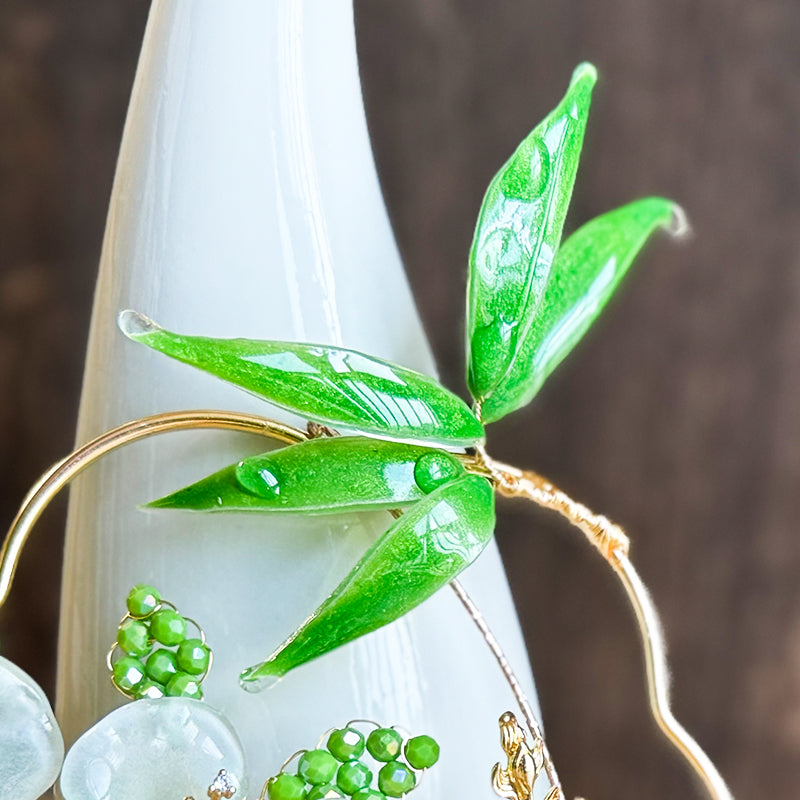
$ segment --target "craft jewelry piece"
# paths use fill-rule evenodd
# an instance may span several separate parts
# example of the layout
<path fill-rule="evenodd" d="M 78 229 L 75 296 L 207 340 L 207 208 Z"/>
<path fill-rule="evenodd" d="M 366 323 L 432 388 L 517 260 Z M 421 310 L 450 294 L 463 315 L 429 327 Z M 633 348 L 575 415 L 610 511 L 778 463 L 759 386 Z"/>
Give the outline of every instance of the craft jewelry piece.
<path fill-rule="evenodd" d="M 107 663 L 114 686 L 129 699 L 156 698 L 170 696 L 203 699 L 201 686 L 213 664 L 213 655 L 206 643 L 205 633 L 195 621 L 179 614 L 174 605 L 163 599 L 156 588 L 141 583 L 132 589 L 127 598 L 127 613 L 120 622 L 116 640 L 108 652 Z M 196 628 L 198 635 L 192 638 L 186 634 L 189 623 Z M 116 652 L 121 650 L 122 656 L 115 659 Z"/>
<path fill-rule="evenodd" d="M 82 735 L 68 751 L 61 773 L 60 788 L 64 800 L 142 800 L 148 798 L 200 796 L 211 775 L 217 775 L 206 792 L 211 800 L 247 794 L 245 756 L 238 736 L 225 716 L 202 701 L 200 686 L 213 663 L 203 630 L 195 621 L 185 617 L 152 586 L 140 583 L 131 590 L 126 600 L 127 613 L 120 622 L 115 643 L 106 655 L 112 683 L 121 693 L 135 701 L 113 711 Z M 186 637 L 189 624 L 197 627 L 198 637 Z"/>
<path fill-rule="evenodd" d="M 276 683 L 286 673 L 395 620 L 450 583 L 491 648 L 520 705 L 533 744 L 529 745 L 510 715 L 501 722 L 509 764 L 495 772 L 494 788 L 523 800 L 543 770 L 551 785 L 549 800 L 562 796 L 561 786 L 535 718 L 503 652 L 456 577 L 479 556 L 495 531 L 495 494 L 523 498 L 562 514 L 584 533 L 615 571 L 634 609 L 644 645 L 651 709 L 663 732 L 685 757 L 714 800 L 730 800 L 730 793 L 712 762 L 670 713 L 664 648 L 655 610 L 629 558 L 629 539 L 620 528 L 569 497 L 539 475 L 497 462 L 485 450 L 485 426 L 526 405 L 590 326 L 647 240 L 660 227 L 679 234 L 685 226 L 680 208 L 661 197 L 639 200 L 592 220 L 561 242 L 596 75 L 593 66 L 578 66 L 563 101 L 523 142 L 492 181 L 483 202 L 470 255 L 467 325 L 468 383 L 475 403 L 470 407 L 430 377 L 352 350 L 310 343 L 211 338 L 168 331 L 136 311 L 122 311 L 118 323 L 128 338 L 225 380 L 310 420 L 307 432 L 262 418 L 226 412 L 180 412 L 131 422 L 94 440 L 54 467 L 32 491 L 11 528 L 0 558 L 0 604 L 6 598 L 22 545 L 44 506 L 82 469 L 118 447 L 167 430 L 212 427 L 251 431 L 283 442 L 286 447 L 237 462 L 196 483 L 151 502 L 151 508 L 254 513 L 340 513 L 366 509 L 391 510 L 394 521 L 320 607 L 262 662 L 241 672 L 242 686 L 253 691 Z M 145 601 L 124 619 L 115 644 L 127 654 L 112 664 L 118 686 L 130 696 L 171 691 L 164 656 L 141 662 L 152 638 L 174 648 L 186 631 L 147 586 L 133 599 Z M 63 775 L 79 773 L 82 762 L 114 741 L 134 741 L 147 754 L 147 737 L 171 736 L 179 714 L 205 705 L 184 697 L 139 700 L 120 710 L 133 719 L 122 732 L 101 721 L 69 752 Z M 264 789 L 271 800 L 338 796 L 340 768 L 331 746 L 300 754 L 297 776 L 282 770 Z M 392 797 L 405 795 L 416 784 L 413 747 L 407 764 L 389 759 L 378 773 L 378 792 Z M 353 790 L 367 774 L 352 766 L 340 780 Z M 379 798 L 366 784 L 352 795 Z M 152 784 L 166 797 L 174 784 Z M 90 752 L 72 756 L 86 738 Z M 131 771 L 144 765 L 132 758 Z"/>
<path fill-rule="evenodd" d="M 277 775 L 268 779 L 263 788 L 259 800 L 318 800 L 351 797 L 355 800 L 382 800 L 404 797 L 416 788 L 423 773 L 438 762 L 440 753 L 439 744 L 431 737 L 426 735 L 407 737 L 396 727 L 387 728 L 368 720 L 352 720 L 341 728 L 331 730 L 322 736 L 314 749 L 298 751 L 286 760 Z M 367 736 L 358 727 L 373 726 Z M 296 773 L 288 770 L 295 758 L 297 762 Z"/>

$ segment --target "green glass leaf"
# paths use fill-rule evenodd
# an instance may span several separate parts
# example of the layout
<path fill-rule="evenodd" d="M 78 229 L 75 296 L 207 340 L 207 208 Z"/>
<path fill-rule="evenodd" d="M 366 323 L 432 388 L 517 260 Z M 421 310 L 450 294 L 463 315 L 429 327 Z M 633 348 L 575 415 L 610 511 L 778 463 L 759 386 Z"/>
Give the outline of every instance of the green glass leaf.
<path fill-rule="evenodd" d="M 336 437 L 310 440 L 246 459 L 148 505 L 152 508 L 213 511 L 256 511 L 324 513 L 398 508 L 420 500 L 440 485 L 464 474 L 464 467 L 452 454 L 422 446 L 362 437 Z"/>
<path fill-rule="evenodd" d="M 569 89 L 560 104 L 527 137 L 490 183 L 480 211 L 470 255 L 467 319 L 468 383 L 473 397 L 478 401 L 501 389 L 505 377 L 513 366 L 542 301 L 571 197 L 597 72 L 591 64 L 581 64 L 574 72 Z"/>
<path fill-rule="evenodd" d="M 301 665 L 395 620 L 414 608 L 455 577 L 480 554 L 492 536 L 494 525 L 494 492 L 488 481 L 482 477 L 468 475 L 441 487 L 412 507 L 378 540 L 322 605 L 278 649 L 267 661 L 243 672 L 240 679 L 245 688 L 256 690 Z"/>
<path fill-rule="evenodd" d="M 568 238 L 558 251 L 539 313 L 523 344 L 521 352 L 501 386 L 484 400 L 481 411 L 485 423 L 495 421 L 526 404 L 533 398 L 549 375 L 580 339 L 606 304 L 634 259 L 652 233 L 659 227 L 669 228 L 677 223 L 683 224 L 680 209 L 672 202 L 657 197 L 637 201 L 593 219 Z"/>
<path fill-rule="evenodd" d="M 137 312 L 124 310 L 119 317 L 120 328 L 129 338 L 232 383 L 275 404 L 312 420 L 372 433 L 389 438 L 418 440 L 460 446 L 473 444 L 483 439 L 483 428 L 467 405 L 429 376 L 350 350 L 324 345 L 241 339 L 217 339 L 171 333 Z"/>

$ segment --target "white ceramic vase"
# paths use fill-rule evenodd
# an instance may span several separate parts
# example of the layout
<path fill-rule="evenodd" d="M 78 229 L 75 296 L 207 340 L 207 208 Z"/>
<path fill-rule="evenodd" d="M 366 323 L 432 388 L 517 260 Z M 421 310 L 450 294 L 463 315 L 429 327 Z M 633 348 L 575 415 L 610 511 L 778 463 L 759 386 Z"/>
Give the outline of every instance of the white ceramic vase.
<path fill-rule="evenodd" d="M 147 27 L 113 187 L 94 307 L 78 429 L 79 443 L 129 419 L 167 410 L 209 408 L 250 411 L 293 421 L 289 416 L 225 384 L 125 340 L 114 323 L 120 308 L 140 309 L 171 329 L 213 336 L 301 340 L 345 345 L 431 373 L 435 368 L 408 289 L 377 182 L 361 100 L 351 0 L 237 0 L 224 3 L 154 0 Z M 491 797 L 488 776 L 493 758 L 500 756 L 496 718 L 514 702 L 492 657 L 452 592 L 446 589 L 408 616 L 291 674 L 267 692 L 248 695 L 237 684 L 238 671 L 261 660 L 320 603 L 390 520 L 385 514 L 314 518 L 144 512 L 137 506 L 265 447 L 263 442 L 232 433 L 188 432 L 147 440 L 110 457 L 77 480 L 70 501 L 60 629 L 57 712 L 68 744 L 120 702 L 103 665 L 130 586 L 146 580 L 204 626 L 217 659 L 206 685 L 206 701 L 228 716 L 246 747 L 252 788 L 278 769 L 283 758 L 349 718 L 364 717 L 434 735 L 442 741 L 442 761 L 419 790 L 418 797 Z M 525 688 L 533 690 L 522 640 L 498 553 L 492 545 L 464 578 L 520 672 Z"/>

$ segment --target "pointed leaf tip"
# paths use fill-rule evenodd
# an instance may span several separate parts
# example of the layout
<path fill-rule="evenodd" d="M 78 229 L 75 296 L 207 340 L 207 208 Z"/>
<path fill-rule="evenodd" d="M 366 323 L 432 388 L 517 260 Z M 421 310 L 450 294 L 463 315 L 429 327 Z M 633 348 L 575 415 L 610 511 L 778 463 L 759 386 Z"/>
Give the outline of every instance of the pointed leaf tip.
<path fill-rule="evenodd" d="M 653 232 L 660 227 L 678 236 L 687 228 L 684 212 L 676 204 L 661 198 L 648 198 L 634 202 L 593 219 L 568 238 L 558 251 L 540 310 L 524 342 L 520 356 L 513 365 L 501 387 L 486 398 L 482 406 L 482 418 L 486 424 L 495 421 L 530 402 L 549 375 L 568 354 L 589 328 L 613 294 L 626 272 Z"/>
<path fill-rule="evenodd" d="M 494 528 L 494 492 L 486 478 L 468 475 L 442 486 L 414 505 L 387 530 L 325 601 L 278 649 L 268 660 L 243 672 L 239 680 L 258 689 L 264 679 L 280 677 L 297 667 L 392 622 L 417 606 L 454 578 L 479 556 L 492 536 Z"/>
<path fill-rule="evenodd" d="M 482 204 L 470 253 L 467 319 L 468 384 L 473 397 L 480 403 L 493 392 L 501 391 L 503 383 L 519 355 L 521 346 L 541 304 L 561 235 L 573 188 L 597 72 L 591 64 L 585 63 L 576 68 L 567 92 L 559 104 L 526 138 L 490 183 Z"/>
<path fill-rule="evenodd" d="M 482 441 L 484 434 L 482 425 L 468 406 L 431 377 L 395 364 L 354 351 L 327 345 L 246 339 L 219 339 L 178 334 L 162 328 L 143 314 L 126 309 L 119 316 L 118 324 L 126 336 L 168 356 L 203 370 L 310 420 L 370 433 L 390 439 L 415 440 L 453 446 L 466 446 Z"/>

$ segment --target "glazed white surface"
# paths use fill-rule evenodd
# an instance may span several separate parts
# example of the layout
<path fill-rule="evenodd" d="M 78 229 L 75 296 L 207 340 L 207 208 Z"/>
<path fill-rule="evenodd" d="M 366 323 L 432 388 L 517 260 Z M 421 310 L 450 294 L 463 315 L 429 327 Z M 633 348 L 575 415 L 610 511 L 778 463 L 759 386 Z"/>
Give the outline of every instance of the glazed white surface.
<path fill-rule="evenodd" d="M 162 411 L 195 408 L 245 410 L 291 421 L 291 417 L 221 382 L 125 340 L 114 324 L 119 309 L 136 308 L 173 330 L 216 336 L 286 339 L 342 344 L 430 373 L 436 371 L 402 269 L 377 181 L 361 100 L 350 0 L 241 0 L 225 3 L 156 0 L 153 4 L 129 111 L 111 200 L 92 322 L 77 438 L 81 442 L 129 419 Z M 254 785 L 276 771 L 285 756 L 316 741 L 318 734 L 353 717 L 367 717 L 438 737 L 443 759 L 418 792 L 419 800 L 443 796 L 490 797 L 489 769 L 500 753 L 496 718 L 514 702 L 493 659 L 452 592 L 444 590 L 404 619 L 291 674 L 267 693 L 248 695 L 237 686 L 238 671 L 264 659 L 325 597 L 391 519 L 385 514 L 311 518 L 143 512 L 137 506 L 265 447 L 262 441 L 220 432 L 178 433 L 133 445 L 80 477 L 71 492 L 60 633 L 57 710 L 69 743 L 119 702 L 103 665 L 130 585 L 151 581 L 185 613 L 201 622 L 216 653 L 215 667 L 205 685 L 208 702 L 228 715 L 245 746 Z M 463 577 L 533 694 L 521 633 L 495 545 Z"/>

